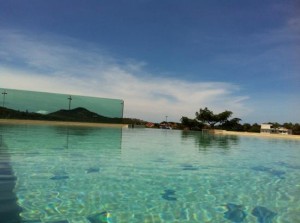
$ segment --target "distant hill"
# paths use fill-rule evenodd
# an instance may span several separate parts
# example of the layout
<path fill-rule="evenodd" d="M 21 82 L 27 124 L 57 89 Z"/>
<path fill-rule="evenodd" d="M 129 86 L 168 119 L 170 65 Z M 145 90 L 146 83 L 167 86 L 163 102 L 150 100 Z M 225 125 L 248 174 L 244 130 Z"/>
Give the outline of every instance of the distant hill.
<path fill-rule="evenodd" d="M 88 122 L 114 123 L 120 123 L 122 122 L 122 118 L 111 118 L 99 115 L 99 114 L 90 111 L 84 108 L 80 107 L 69 110 L 64 110 L 64 109 L 51 113 L 45 115 L 37 113 L 31 112 L 17 111 L 12 109 L 1 107 L 0 108 L 0 118 L 11 119 L 18 119 L 41 120 L 64 121 Z"/>
<path fill-rule="evenodd" d="M 11 119 L 31 119 L 36 120 L 40 119 L 45 120 L 45 119 L 44 115 L 36 113 L 32 113 L 23 111 L 19 111 L 3 107 L 0 107 L 0 118 Z"/>
<path fill-rule="evenodd" d="M 102 122 L 109 123 L 113 122 L 114 123 L 119 122 L 122 120 L 119 118 L 111 118 L 99 115 L 99 114 L 92 112 L 84 108 L 80 107 L 69 110 L 67 110 L 63 109 L 52 113 L 50 113 L 45 116 L 51 117 L 51 118 L 56 120 L 73 121 L 92 122 Z"/>

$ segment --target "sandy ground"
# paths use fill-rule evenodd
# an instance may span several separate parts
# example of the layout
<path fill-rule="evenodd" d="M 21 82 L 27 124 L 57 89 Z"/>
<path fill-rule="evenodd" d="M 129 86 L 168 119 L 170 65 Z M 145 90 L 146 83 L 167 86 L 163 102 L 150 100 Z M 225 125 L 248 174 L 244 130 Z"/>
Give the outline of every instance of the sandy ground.
<path fill-rule="evenodd" d="M 272 138 L 290 139 L 295 140 L 300 140 L 300 135 L 288 135 L 276 134 L 258 133 L 242 132 L 238 132 L 230 131 L 220 130 L 222 131 L 216 131 L 214 134 L 232 135 L 237 135 L 244 136 L 255 137 Z"/>
<path fill-rule="evenodd" d="M 6 124 L 25 125 L 43 125 L 62 126 L 70 126 L 89 127 L 118 127 L 116 128 L 128 127 L 128 125 L 126 124 L 115 124 L 101 123 L 97 123 L 77 122 L 72 122 L 56 121 L 52 121 L 32 120 L 28 120 L 8 119 L 0 119 L 0 125 L 2 124 Z"/>

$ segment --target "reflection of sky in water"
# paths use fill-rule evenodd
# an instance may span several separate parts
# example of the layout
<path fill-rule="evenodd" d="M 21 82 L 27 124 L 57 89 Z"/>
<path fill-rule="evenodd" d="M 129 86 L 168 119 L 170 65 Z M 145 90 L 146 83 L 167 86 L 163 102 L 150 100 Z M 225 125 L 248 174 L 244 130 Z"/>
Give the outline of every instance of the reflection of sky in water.
<path fill-rule="evenodd" d="M 63 109 L 69 109 L 69 99 L 70 95 L 65 94 L 61 94 L 40 92 L 26 91 L 21 90 L 5 89 L 7 93 L 5 97 L 5 107 L 10 108 L 16 110 L 32 112 L 37 112 L 43 114 L 45 114 Z M 83 107 L 91 111 L 103 116 L 110 117 L 122 117 L 123 104 L 123 100 L 81 96 L 75 95 L 71 95 L 71 108 Z M 3 103 L 3 97 L 1 97 L 1 107 Z M 4 89 L 0 89 L 1 93 Z"/>
<path fill-rule="evenodd" d="M 19 205 L 24 208 L 20 215 L 26 220 L 62 221 L 67 219 L 71 222 L 86 222 L 90 219 L 104 218 L 109 211 L 114 222 L 262 222 L 299 222 L 299 214 L 300 201 L 296 198 L 300 192 L 299 155 L 299 141 L 294 141 L 248 137 L 203 135 L 199 132 L 187 132 L 167 130 L 98 128 L 69 128 L 65 127 L 27 126 L 16 127 L 2 126 L 1 133 L 8 149 L 13 170 L 17 177 L 15 190 Z"/>

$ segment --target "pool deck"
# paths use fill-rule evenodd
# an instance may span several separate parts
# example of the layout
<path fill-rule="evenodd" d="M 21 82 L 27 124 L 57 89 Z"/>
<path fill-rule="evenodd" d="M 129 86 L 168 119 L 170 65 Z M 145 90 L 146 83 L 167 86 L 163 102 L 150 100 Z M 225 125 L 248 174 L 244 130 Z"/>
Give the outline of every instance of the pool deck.
<path fill-rule="evenodd" d="M 100 123 L 96 123 L 80 122 L 76 122 L 56 121 L 51 121 L 37 120 L 33 120 L 5 119 L 0 119 L 0 125 L 3 124 L 23 125 L 42 125 L 61 126 L 66 126 L 85 127 L 109 127 L 124 128 L 128 127 L 128 124 L 120 124 Z"/>
<path fill-rule="evenodd" d="M 278 138 L 283 139 L 296 140 L 300 140 L 300 135 L 292 135 L 276 134 L 260 133 L 242 132 L 230 131 L 222 130 L 218 130 L 214 132 L 214 134 L 227 135 L 234 135 L 245 136 L 254 137 L 271 138 Z"/>

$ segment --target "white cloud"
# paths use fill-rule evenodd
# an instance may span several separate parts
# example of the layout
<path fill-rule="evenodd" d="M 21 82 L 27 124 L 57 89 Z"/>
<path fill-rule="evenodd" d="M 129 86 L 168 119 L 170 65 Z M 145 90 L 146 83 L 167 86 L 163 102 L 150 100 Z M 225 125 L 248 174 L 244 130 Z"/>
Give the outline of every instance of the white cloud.
<path fill-rule="evenodd" d="M 39 110 L 34 113 L 37 113 L 45 115 L 51 113 L 48 111 L 43 110 Z"/>
<path fill-rule="evenodd" d="M 157 74 L 148 74 L 144 62 L 129 61 L 124 59 L 121 65 L 106 53 L 75 41 L 55 38 L 49 41 L 45 39 L 41 40 L 16 32 L 1 30 L 0 47 L 1 51 L 0 58 L 2 62 L 0 69 L 0 87 L 62 93 L 86 95 L 109 98 L 119 98 L 125 100 L 125 117 L 133 117 L 153 121 L 162 121 L 167 114 L 168 120 L 177 121 L 183 116 L 194 117 L 195 112 L 201 108 L 208 107 L 217 112 L 227 109 L 233 111 L 235 116 L 242 117 L 251 112 L 243 105 L 248 96 L 235 95 L 240 88 L 230 83 L 216 82 L 191 82 L 178 79 L 161 77 Z"/>

